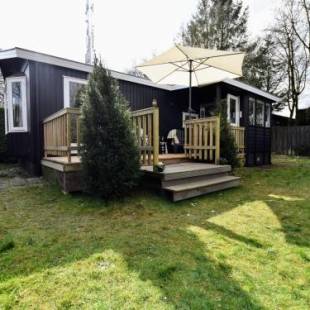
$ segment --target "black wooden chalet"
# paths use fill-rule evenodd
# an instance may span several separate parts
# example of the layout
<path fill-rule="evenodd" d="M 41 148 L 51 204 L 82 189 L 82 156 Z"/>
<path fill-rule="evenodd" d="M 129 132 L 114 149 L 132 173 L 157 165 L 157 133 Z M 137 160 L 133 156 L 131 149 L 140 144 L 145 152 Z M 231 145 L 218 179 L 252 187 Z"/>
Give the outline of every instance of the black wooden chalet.
<path fill-rule="evenodd" d="M 92 70 L 92 66 L 82 63 L 45 54 L 19 48 L 12 49 L 0 51 L 0 67 L 6 83 L 6 129 L 10 153 L 19 159 L 22 164 L 32 173 L 36 175 L 41 175 L 41 167 L 40 162 L 43 156 L 43 139 L 42 120 L 65 107 L 75 105 L 74 96 L 79 85 L 84 84 Z M 249 166 L 267 164 L 271 164 L 271 104 L 279 99 L 266 92 L 236 80 L 225 80 L 218 83 L 194 88 L 192 104 L 194 110 L 198 117 L 213 116 L 216 105 L 223 104 L 228 105 L 229 120 L 233 125 L 245 127 L 245 143 L 246 151 L 245 164 Z M 121 91 L 128 101 L 132 111 L 150 107 L 153 99 L 156 99 L 159 107 L 160 121 L 159 125 L 160 137 L 167 138 L 168 132 L 172 129 L 181 129 L 183 120 L 187 117 L 188 97 L 188 90 L 186 86 L 170 85 L 157 85 L 146 79 L 114 71 L 111 71 L 112 76 L 117 80 Z"/>

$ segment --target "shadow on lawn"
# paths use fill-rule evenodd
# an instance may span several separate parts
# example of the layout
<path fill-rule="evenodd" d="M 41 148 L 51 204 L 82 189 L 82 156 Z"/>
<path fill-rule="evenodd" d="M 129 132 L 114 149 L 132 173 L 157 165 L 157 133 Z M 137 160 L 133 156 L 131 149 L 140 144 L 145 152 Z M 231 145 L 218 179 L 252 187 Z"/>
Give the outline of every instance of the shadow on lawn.
<path fill-rule="evenodd" d="M 7 275 L 2 279 L 27 275 L 87 258 L 96 253 L 111 249 L 122 256 L 127 263 L 129 269 L 139 274 L 142 280 L 149 280 L 156 286 L 160 288 L 168 303 L 182 309 L 222 308 L 231 309 L 259 309 L 263 308 L 255 298 L 243 290 L 233 278 L 230 266 L 214 258 L 204 243 L 195 234 L 188 231 L 188 226 L 194 226 L 204 230 L 212 231 L 223 236 L 256 248 L 261 248 L 265 246 L 254 239 L 246 237 L 219 225 L 206 221 L 210 218 L 229 211 L 239 206 L 241 202 L 214 203 L 222 198 L 219 194 L 213 194 L 204 199 L 217 207 L 214 211 L 206 207 L 192 205 L 194 200 L 175 205 L 150 194 L 138 194 L 136 198 L 122 203 L 112 203 L 110 208 L 101 209 L 102 202 L 82 196 L 71 196 L 63 198 L 54 192 L 44 188 L 37 190 L 36 196 L 42 200 L 32 209 L 26 210 L 24 216 L 20 218 L 20 224 L 23 228 L 26 239 L 29 234 L 33 240 L 27 247 L 13 249 L 2 262 L 0 257 L 0 269 L 9 262 Z M 302 234 L 308 222 L 303 220 L 308 213 L 305 201 L 284 200 L 278 197 L 268 197 L 258 194 L 252 199 L 265 201 L 280 221 L 287 241 L 294 244 L 308 246 L 309 239 Z M 44 236 L 41 241 L 35 234 L 36 230 L 28 229 L 23 222 L 24 218 L 33 220 L 37 215 L 38 219 L 34 223 Z M 247 191 L 243 188 L 226 192 L 225 197 L 236 194 L 241 195 L 242 204 L 252 201 L 247 194 L 241 194 Z M 46 198 L 50 203 L 47 208 L 40 208 L 40 204 Z M 90 207 L 95 204 L 98 208 Z M 34 260 L 36 265 L 30 264 Z"/>
<path fill-rule="evenodd" d="M 21 248 L 17 245 L 12 251 L 1 255 L 7 255 L 2 262 L 0 257 L 0 269 L 7 266 L 7 275 L 3 278 L 4 282 L 12 277 L 21 277 L 85 259 L 96 253 L 101 253 L 110 249 L 122 256 L 127 263 L 129 269 L 140 275 L 141 281 L 149 280 L 161 290 L 167 304 L 173 305 L 177 308 L 188 309 L 219 308 L 240 309 L 258 309 L 262 308 L 256 300 L 241 288 L 239 284 L 231 277 L 231 268 L 224 263 L 215 260 L 206 248 L 206 244 L 200 241 L 196 235 L 188 231 L 189 226 L 202 224 L 201 219 L 196 217 L 198 211 L 187 202 L 180 204 L 176 206 L 150 194 L 141 194 L 141 203 L 134 202 L 129 205 L 109 208 L 103 210 L 99 208 L 87 208 L 75 206 L 75 209 L 57 206 L 58 198 L 51 204 L 56 203 L 54 211 L 52 205 L 44 210 L 39 210 L 37 205 L 32 211 L 38 214 L 28 214 L 31 210 L 26 210 L 24 215 L 27 220 L 37 215 L 38 219 L 37 223 L 32 222 L 40 232 L 38 234 L 44 233 L 44 242 L 40 241 L 34 234 L 35 230 L 28 231 L 24 224 L 20 224 L 24 230 L 23 235 L 27 241 L 27 234 L 31 233 L 33 239 L 28 245 Z M 203 229 L 211 229 L 219 233 L 252 246 L 261 247 L 259 243 L 254 240 L 246 238 L 209 222 Z M 217 209 L 217 214 L 228 211 L 235 206 L 231 205 Z M 82 197 L 74 196 L 70 200 L 76 203 L 81 201 Z M 214 215 L 206 211 L 203 221 Z M 194 218 L 188 216 L 188 212 L 193 212 Z M 154 205 L 148 206 L 147 203 L 156 201 Z M 40 197 L 40 190 L 35 194 Z"/>

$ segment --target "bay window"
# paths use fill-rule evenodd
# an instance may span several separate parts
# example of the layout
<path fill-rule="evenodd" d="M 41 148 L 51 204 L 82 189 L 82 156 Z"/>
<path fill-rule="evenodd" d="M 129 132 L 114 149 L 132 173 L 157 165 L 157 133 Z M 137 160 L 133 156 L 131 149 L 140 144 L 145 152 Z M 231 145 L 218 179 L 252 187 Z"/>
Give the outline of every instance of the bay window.
<path fill-rule="evenodd" d="M 65 76 L 63 77 L 64 85 L 64 107 L 76 107 L 80 106 L 80 102 L 79 97 L 80 93 L 83 88 L 87 84 L 87 80 L 71 77 Z"/>
<path fill-rule="evenodd" d="M 26 76 L 21 76 L 19 77 L 12 77 L 6 78 L 6 83 L 5 106 L 6 128 L 6 132 L 25 132 L 28 130 L 27 117 L 27 107 L 26 84 Z"/>

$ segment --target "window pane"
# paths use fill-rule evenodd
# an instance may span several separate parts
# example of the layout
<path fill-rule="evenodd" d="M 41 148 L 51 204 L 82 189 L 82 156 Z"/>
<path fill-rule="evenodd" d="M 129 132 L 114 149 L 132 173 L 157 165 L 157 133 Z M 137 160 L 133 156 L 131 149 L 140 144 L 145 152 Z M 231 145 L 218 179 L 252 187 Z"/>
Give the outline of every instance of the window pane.
<path fill-rule="evenodd" d="M 83 89 L 85 86 L 86 85 L 76 82 L 69 81 L 69 89 L 70 103 L 70 107 L 79 107 L 80 105 L 80 94 Z"/>
<path fill-rule="evenodd" d="M 230 99 L 230 116 L 229 114 L 230 123 L 236 124 L 236 100 L 231 98 Z"/>
<path fill-rule="evenodd" d="M 12 103 L 13 123 L 13 127 L 23 127 L 22 110 L 22 93 L 21 82 L 12 82 Z"/>
<path fill-rule="evenodd" d="M 270 114 L 271 108 L 269 104 L 267 104 L 265 110 L 265 127 L 270 127 Z"/>
<path fill-rule="evenodd" d="M 260 101 L 257 101 L 256 104 L 256 125 L 259 126 L 264 126 L 264 103 Z"/>
<path fill-rule="evenodd" d="M 249 124 L 251 125 L 255 125 L 255 100 L 252 98 L 250 98 L 249 101 Z"/>

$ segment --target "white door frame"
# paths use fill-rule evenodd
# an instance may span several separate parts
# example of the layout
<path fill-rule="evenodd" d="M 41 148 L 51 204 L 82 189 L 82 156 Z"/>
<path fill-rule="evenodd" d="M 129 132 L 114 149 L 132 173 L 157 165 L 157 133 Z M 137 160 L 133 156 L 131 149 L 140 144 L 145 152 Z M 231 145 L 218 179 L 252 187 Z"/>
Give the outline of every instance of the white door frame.
<path fill-rule="evenodd" d="M 240 125 L 240 97 L 235 96 L 230 94 L 228 94 L 227 97 L 227 119 L 231 126 L 239 127 Z M 236 101 L 236 123 L 231 123 L 230 120 L 230 99 L 232 99 Z"/>

